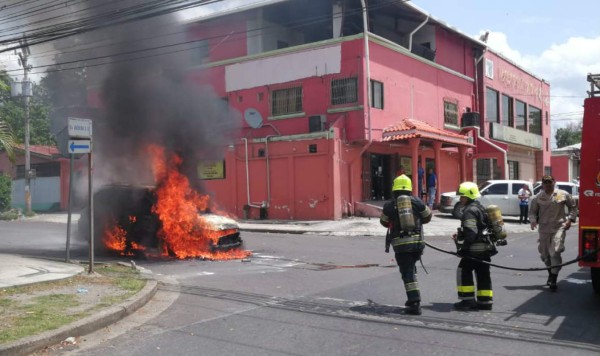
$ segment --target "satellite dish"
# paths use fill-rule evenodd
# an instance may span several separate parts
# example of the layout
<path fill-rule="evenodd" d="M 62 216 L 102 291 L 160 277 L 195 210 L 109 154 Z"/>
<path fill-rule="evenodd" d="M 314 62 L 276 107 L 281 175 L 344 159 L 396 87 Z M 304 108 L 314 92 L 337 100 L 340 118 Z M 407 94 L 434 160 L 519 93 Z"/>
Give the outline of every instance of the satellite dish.
<path fill-rule="evenodd" d="M 252 128 L 258 128 L 262 127 L 263 123 L 263 119 L 261 115 L 256 109 L 250 108 L 245 110 L 244 114 L 244 118 L 247 124 Z"/>

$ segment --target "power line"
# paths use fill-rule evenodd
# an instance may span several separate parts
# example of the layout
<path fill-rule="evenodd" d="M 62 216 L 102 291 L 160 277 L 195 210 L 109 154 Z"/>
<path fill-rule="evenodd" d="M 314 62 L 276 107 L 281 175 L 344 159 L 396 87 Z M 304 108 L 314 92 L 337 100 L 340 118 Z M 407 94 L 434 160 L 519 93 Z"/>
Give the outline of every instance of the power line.
<path fill-rule="evenodd" d="M 109 58 L 121 55 L 128 55 L 166 48 L 184 45 L 208 40 L 212 39 L 223 38 L 236 34 L 249 33 L 275 27 L 279 25 L 266 26 L 249 30 L 240 31 L 208 37 L 172 44 L 124 52 L 108 55 L 94 57 L 40 66 L 36 66 L 36 68 L 46 68 L 50 67 Z M 88 64 L 67 68 L 59 68 L 46 71 L 47 72 L 56 72 L 79 69 L 87 67 L 94 67 L 102 65 L 107 65 L 113 63 L 119 63 L 127 61 L 139 60 L 159 56 L 166 55 L 202 48 L 208 46 L 208 44 L 165 53 L 161 53 L 120 60 L 111 61 L 98 64 Z M 333 16 L 326 15 L 300 20 L 292 21 L 286 24 L 292 27 L 297 27 L 304 26 L 333 18 L 341 17 L 342 15 Z M 390 0 L 371 7 L 370 9 L 377 9 L 392 4 L 405 2 L 408 0 Z M 346 15 L 350 15 L 362 12 L 362 8 L 357 10 L 347 12 Z M 239 38 L 233 40 L 246 40 L 246 38 Z M 36 72 L 33 74 L 40 74 L 45 72 Z M 242 6 L 231 10 L 244 8 Z M 9 70 L 6 72 L 11 72 L 15 70 Z M 262 35 L 259 33 L 254 36 Z"/>
<path fill-rule="evenodd" d="M 166 1 L 170 5 L 174 3 L 179 5 L 168 7 L 159 4 L 163 0 L 159 0 L 150 5 L 144 4 L 145 8 L 140 8 L 140 6 L 134 6 L 123 10 L 117 11 L 107 14 L 103 14 L 104 18 L 98 16 L 70 22 L 76 25 L 62 26 L 55 25 L 53 31 L 43 31 L 26 36 L 27 39 L 31 45 L 44 43 L 74 35 L 83 33 L 103 28 L 155 17 L 170 13 L 187 9 L 194 7 L 207 5 L 223 1 L 224 0 L 204 0 L 194 1 L 186 4 L 185 1 Z M 19 38 L 12 38 L 0 42 L 0 44 L 15 43 Z M 0 50 L 0 53 L 10 51 L 18 48 L 21 46 L 13 46 Z"/>

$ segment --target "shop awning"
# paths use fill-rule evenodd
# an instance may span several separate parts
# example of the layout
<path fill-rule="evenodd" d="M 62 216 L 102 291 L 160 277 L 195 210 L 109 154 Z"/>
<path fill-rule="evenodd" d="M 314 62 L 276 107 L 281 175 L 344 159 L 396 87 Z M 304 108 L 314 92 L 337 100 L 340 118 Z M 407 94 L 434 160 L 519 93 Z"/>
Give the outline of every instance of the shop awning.
<path fill-rule="evenodd" d="M 426 141 L 440 141 L 444 143 L 458 146 L 475 147 L 471 142 L 470 137 L 446 130 L 436 128 L 425 122 L 414 119 L 404 119 L 397 123 L 384 129 L 382 133 L 382 141 L 386 142 L 401 141 L 413 138 L 420 138 Z"/>

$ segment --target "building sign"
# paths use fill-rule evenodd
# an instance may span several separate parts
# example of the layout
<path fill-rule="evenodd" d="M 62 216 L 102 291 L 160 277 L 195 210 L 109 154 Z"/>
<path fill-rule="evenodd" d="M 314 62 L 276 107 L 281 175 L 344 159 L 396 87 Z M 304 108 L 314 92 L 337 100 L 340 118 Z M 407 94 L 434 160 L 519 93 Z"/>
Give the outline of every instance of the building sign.
<path fill-rule="evenodd" d="M 548 97 L 543 95 L 542 87 L 542 83 L 540 83 L 529 81 L 521 75 L 505 70 L 501 70 L 499 73 L 499 79 L 501 84 L 510 92 L 517 93 L 520 95 L 534 97 L 536 101 L 547 107 L 549 106 L 549 101 Z"/>
<path fill-rule="evenodd" d="M 409 157 L 400 157 L 400 163 L 405 172 L 405 174 L 409 176 L 412 175 L 412 159 Z"/>
<path fill-rule="evenodd" d="M 538 149 L 542 149 L 542 143 L 543 139 L 542 136 L 530 133 L 517 129 L 492 122 L 490 125 L 490 137 L 497 140 L 509 143 L 518 144 L 520 145 Z"/>
<path fill-rule="evenodd" d="M 225 179 L 225 161 L 223 160 L 214 161 L 204 160 L 205 161 L 200 161 L 197 167 L 198 177 L 203 180 L 221 179 Z"/>

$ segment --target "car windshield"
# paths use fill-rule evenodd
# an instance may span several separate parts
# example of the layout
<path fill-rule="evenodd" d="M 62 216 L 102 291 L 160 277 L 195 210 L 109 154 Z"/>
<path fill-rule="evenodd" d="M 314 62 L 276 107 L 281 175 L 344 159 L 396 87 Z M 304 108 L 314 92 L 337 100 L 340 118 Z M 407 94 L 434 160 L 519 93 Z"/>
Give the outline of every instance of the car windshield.
<path fill-rule="evenodd" d="M 478 189 L 479 187 L 479 191 L 481 191 L 485 188 L 491 184 L 491 182 L 490 181 L 486 181 L 484 182 L 479 184 Z"/>

